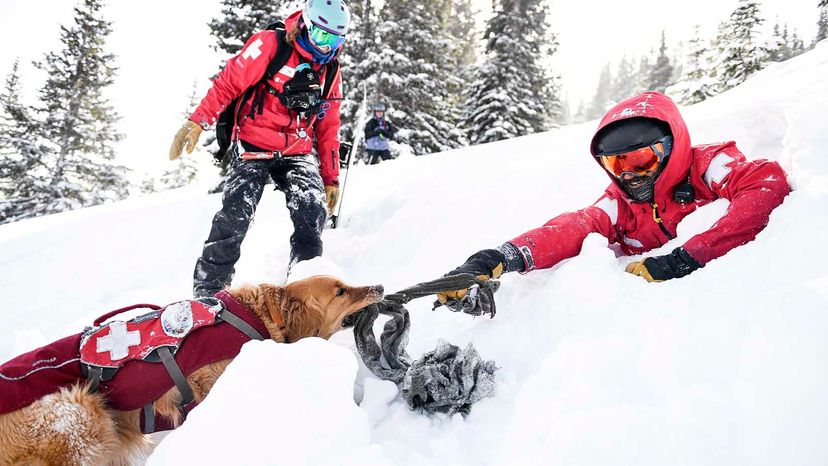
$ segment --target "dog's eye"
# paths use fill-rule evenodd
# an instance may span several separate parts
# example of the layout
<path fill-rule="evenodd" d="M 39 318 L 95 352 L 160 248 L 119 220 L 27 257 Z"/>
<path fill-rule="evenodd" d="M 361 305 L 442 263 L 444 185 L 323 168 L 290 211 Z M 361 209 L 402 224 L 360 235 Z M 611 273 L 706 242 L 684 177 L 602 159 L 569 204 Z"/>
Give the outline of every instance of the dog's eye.
<path fill-rule="evenodd" d="M 337 289 L 336 295 L 337 297 L 342 296 L 346 293 L 346 291 L 345 289 L 340 287 L 340 288 Z"/>

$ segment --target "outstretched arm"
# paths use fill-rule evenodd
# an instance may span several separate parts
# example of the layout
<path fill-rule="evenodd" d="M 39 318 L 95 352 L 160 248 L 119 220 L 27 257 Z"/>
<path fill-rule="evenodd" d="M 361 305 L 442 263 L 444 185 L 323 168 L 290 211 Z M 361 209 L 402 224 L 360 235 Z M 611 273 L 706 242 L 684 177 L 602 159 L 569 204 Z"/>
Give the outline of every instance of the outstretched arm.
<path fill-rule="evenodd" d="M 524 264 L 523 272 L 528 272 L 534 269 L 543 269 L 552 267 L 561 261 L 575 256 L 580 253 L 583 241 L 591 233 L 599 233 L 607 238 L 610 243 L 617 242 L 615 227 L 618 216 L 618 201 L 605 195 L 593 205 L 579 211 L 562 214 L 546 223 L 541 227 L 531 230 L 509 241 L 513 245 L 520 251 Z"/>

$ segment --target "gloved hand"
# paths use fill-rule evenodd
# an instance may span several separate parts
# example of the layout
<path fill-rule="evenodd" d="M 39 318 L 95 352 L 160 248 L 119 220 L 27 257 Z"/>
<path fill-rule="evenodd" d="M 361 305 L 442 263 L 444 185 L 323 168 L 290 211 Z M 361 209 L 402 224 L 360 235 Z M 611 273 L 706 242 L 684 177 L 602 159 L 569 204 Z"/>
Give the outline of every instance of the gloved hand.
<path fill-rule="evenodd" d="M 680 246 L 667 255 L 646 258 L 642 261 L 633 262 L 627 265 L 626 272 L 642 277 L 649 282 L 659 282 L 671 279 L 683 277 L 702 267 L 689 253 Z"/>
<path fill-rule="evenodd" d="M 497 279 L 502 275 L 506 259 L 500 251 L 493 249 L 489 249 L 479 251 L 468 258 L 464 264 L 444 275 L 449 276 L 464 273 L 468 273 L 473 275 L 482 280 Z M 438 301 L 442 304 L 446 304 L 451 300 L 459 300 L 466 296 L 469 290 L 467 289 L 448 291 L 437 294 Z"/>
<path fill-rule="evenodd" d="M 192 153 L 203 130 L 201 126 L 192 121 L 188 120 L 178 131 L 175 136 L 169 151 L 169 160 L 176 160 L 181 156 L 185 143 L 188 155 Z"/>
<path fill-rule="evenodd" d="M 325 190 L 328 212 L 332 216 L 334 207 L 335 207 L 340 195 L 339 186 L 325 186 Z"/>
<path fill-rule="evenodd" d="M 482 250 L 469 257 L 463 265 L 446 274 L 446 276 L 468 273 L 476 276 L 482 280 L 487 280 L 499 278 L 503 272 L 524 271 L 524 259 L 517 247 L 507 242 L 495 249 Z M 437 293 L 438 300 L 434 306 L 444 305 L 453 311 L 476 315 L 491 314 L 494 309 L 490 292 L 478 292 L 477 286 L 470 288 Z M 499 284 L 493 281 L 492 291 L 496 291 Z"/>

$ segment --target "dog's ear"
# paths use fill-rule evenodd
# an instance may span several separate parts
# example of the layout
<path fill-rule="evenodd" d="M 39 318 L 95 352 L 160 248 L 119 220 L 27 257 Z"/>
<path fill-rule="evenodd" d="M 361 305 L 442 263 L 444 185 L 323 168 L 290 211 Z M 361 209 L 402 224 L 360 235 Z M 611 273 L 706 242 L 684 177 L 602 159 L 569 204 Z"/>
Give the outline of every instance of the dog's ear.
<path fill-rule="evenodd" d="M 282 296 L 282 306 L 281 311 L 285 321 L 287 342 L 291 343 L 308 336 L 318 336 L 323 322 L 323 314 L 319 308 L 318 304 L 314 298 L 308 302 L 297 297 L 285 290 Z"/>
<path fill-rule="evenodd" d="M 280 286 L 268 284 L 261 284 L 259 287 L 259 295 L 265 308 L 273 322 L 281 322 L 285 320 L 282 312 L 283 304 L 284 288 Z"/>

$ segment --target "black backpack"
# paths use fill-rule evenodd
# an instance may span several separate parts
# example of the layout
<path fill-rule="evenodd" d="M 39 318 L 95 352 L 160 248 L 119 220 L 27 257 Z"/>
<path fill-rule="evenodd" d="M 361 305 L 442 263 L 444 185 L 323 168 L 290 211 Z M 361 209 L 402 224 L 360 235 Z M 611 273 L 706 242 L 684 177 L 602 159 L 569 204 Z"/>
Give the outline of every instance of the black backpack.
<path fill-rule="evenodd" d="M 277 53 L 268 65 L 263 77 L 255 84 L 247 89 L 238 97 L 232 101 L 220 115 L 216 123 L 216 137 L 219 147 L 217 152 L 213 154 L 217 161 L 221 161 L 233 143 L 234 130 L 239 120 L 241 110 L 250 98 L 254 96 L 254 103 L 251 108 L 249 116 L 254 119 L 256 113 L 261 114 L 263 110 L 264 93 L 269 92 L 280 97 L 276 91 L 271 87 L 267 83 L 276 73 L 284 67 L 293 52 L 293 48 L 286 41 L 286 34 L 285 25 L 281 20 L 268 25 L 265 29 L 276 31 L 278 44 Z M 322 95 L 322 99 L 327 99 L 339 67 L 338 57 L 326 64 L 325 73 L 326 78 Z"/>

